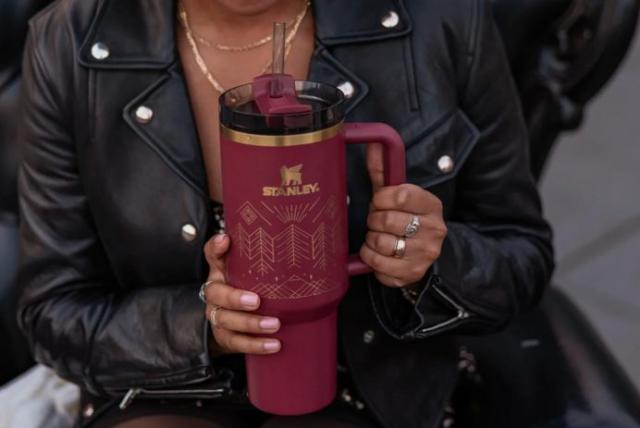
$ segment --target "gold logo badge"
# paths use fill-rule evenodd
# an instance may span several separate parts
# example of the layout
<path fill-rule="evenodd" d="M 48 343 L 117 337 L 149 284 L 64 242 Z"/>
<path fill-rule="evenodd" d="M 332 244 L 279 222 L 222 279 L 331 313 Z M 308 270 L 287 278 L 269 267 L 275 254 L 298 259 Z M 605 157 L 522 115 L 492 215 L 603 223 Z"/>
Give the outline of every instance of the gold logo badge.
<path fill-rule="evenodd" d="M 317 192 L 320 190 L 319 183 L 307 184 L 302 184 L 302 172 L 303 164 L 299 164 L 289 167 L 283 165 L 280 169 L 280 174 L 281 180 L 280 187 L 270 186 L 263 187 L 263 196 L 292 196 L 309 194 Z"/>
<path fill-rule="evenodd" d="M 280 168 L 281 182 L 281 186 L 300 185 L 302 184 L 302 175 L 301 171 L 302 167 L 302 164 L 300 164 L 290 167 L 283 166 Z"/>

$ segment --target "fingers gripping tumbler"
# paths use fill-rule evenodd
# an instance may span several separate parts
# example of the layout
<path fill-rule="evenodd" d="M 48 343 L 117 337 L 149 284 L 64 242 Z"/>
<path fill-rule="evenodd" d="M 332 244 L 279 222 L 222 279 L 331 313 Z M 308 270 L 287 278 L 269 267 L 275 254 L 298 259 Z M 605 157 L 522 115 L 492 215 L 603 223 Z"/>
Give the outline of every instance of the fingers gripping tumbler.
<path fill-rule="evenodd" d="M 251 83 L 226 91 L 220 98 L 221 149 L 226 230 L 232 242 L 227 261 L 228 282 L 234 286 L 252 291 L 261 296 L 260 314 L 280 317 L 282 327 L 274 336 L 282 342 L 282 349 L 274 355 L 246 355 L 249 399 L 256 407 L 270 413 L 288 415 L 313 412 L 330 403 L 336 394 L 337 307 L 348 286 L 348 276 L 368 272 L 369 268 L 354 255 L 348 256 L 346 184 L 346 144 L 363 143 L 382 143 L 385 150 L 385 178 L 388 185 L 405 182 L 404 146 L 398 134 L 389 126 L 378 123 L 343 123 L 343 97 L 341 91 L 329 85 L 307 81 L 294 81 L 290 75 L 272 74 L 258 77 Z"/>

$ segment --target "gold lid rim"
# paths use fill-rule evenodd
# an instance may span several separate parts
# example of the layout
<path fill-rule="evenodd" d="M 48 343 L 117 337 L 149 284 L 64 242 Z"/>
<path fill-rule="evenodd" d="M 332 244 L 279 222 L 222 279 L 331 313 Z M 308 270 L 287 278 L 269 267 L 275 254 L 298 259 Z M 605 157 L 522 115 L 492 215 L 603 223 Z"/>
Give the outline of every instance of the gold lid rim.
<path fill-rule="evenodd" d="M 237 143 L 248 145 L 268 147 L 289 146 L 293 146 L 311 144 L 335 137 L 342 129 L 343 121 L 330 127 L 306 133 L 285 135 L 268 135 L 252 134 L 239 131 L 220 125 L 221 135 L 227 139 Z"/>

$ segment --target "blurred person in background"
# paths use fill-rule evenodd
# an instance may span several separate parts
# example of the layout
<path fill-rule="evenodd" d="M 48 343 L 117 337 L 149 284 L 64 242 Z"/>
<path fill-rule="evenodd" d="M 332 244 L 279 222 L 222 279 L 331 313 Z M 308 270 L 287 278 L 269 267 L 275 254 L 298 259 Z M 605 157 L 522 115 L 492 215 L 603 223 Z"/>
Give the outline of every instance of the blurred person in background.
<path fill-rule="evenodd" d="M 24 64 L 24 102 L 20 139 L 22 159 L 19 174 L 21 221 L 20 322 L 38 361 L 81 387 L 84 410 L 77 424 L 98 427 L 242 427 L 246 426 L 419 427 L 472 423 L 471 379 L 458 371 L 461 356 L 452 335 L 463 333 L 484 334 L 497 331 L 538 300 L 551 275 L 553 263 L 549 227 L 542 217 L 539 198 L 528 167 L 527 134 L 503 49 L 486 1 L 408 1 L 396 8 L 382 0 L 341 3 L 324 0 L 191 0 L 173 1 L 61 0 L 32 20 Z M 348 120 L 388 122 L 400 132 L 406 142 L 408 185 L 384 187 L 379 151 L 349 152 L 350 242 L 376 273 L 355 278 L 340 310 L 340 398 L 320 412 L 295 418 L 271 417 L 246 402 L 242 353 L 265 354 L 278 352 L 282 344 L 265 336 L 281 327 L 278 319 L 251 314 L 260 306 L 260 297 L 226 284 L 224 258 L 231 242 L 224 233 L 217 117 L 217 98 L 223 90 L 246 82 L 267 69 L 271 52 L 269 36 L 273 21 L 290 22 L 286 71 L 296 78 L 323 81 L 340 87 L 347 96 Z M 419 233 L 407 238 L 404 233 L 416 217 Z M 406 253 L 396 255 L 397 241 L 406 237 Z M 197 297 L 202 283 L 206 283 L 206 306 Z"/>

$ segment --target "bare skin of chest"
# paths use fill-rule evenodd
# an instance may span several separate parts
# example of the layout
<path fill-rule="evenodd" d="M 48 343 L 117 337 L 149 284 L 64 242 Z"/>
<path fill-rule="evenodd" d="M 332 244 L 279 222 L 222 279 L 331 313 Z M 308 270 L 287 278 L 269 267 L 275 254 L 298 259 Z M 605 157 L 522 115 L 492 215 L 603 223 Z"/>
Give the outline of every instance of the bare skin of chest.
<path fill-rule="evenodd" d="M 196 63 L 194 54 L 182 27 L 178 25 L 176 39 L 201 147 L 206 171 L 210 196 L 214 200 L 222 202 L 221 163 L 219 144 L 218 93 L 207 79 Z M 229 52 L 199 44 L 199 50 L 210 72 L 225 89 L 251 82 L 256 75 L 260 74 L 271 58 L 271 42 L 257 48 L 239 52 Z M 257 28 L 238 27 L 234 28 L 216 28 L 204 21 L 200 23 L 195 12 L 203 0 L 184 0 L 185 9 L 193 15 L 191 26 L 193 31 L 209 40 L 228 40 L 231 45 L 242 45 L 269 35 L 272 22 L 265 22 Z M 292 44 L 285 68 L 285 72 L 292 75 L 297 79 L 305 79 L 308 74 L 309 65 L 314 46 L 314 31 L 313 20 L 309 12 L 303 20 Z M 288 8 L 282 10 L 283 21 L 289 20 L 300 8 L 302 2 L 292 0 Z"/>

